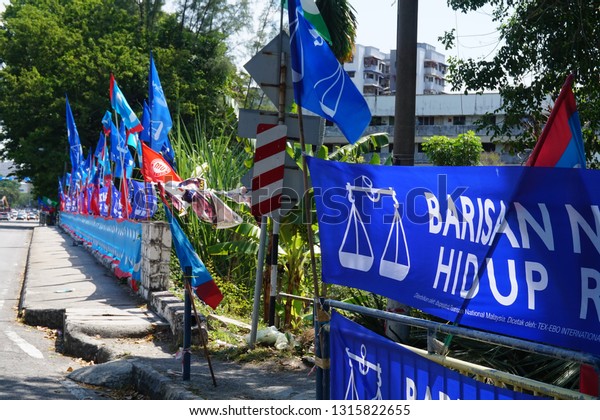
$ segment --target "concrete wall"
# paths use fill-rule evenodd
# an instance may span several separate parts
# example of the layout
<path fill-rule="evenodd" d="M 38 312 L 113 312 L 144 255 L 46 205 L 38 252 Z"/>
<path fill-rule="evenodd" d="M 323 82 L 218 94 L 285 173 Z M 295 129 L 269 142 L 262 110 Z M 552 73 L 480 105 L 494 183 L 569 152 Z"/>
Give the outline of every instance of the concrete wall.
<path fill-rule="evenodd" d="M 149 308 L 169 323 L 171 330 L 180 342 L 183 326 L 184 303 L 169 290 L 172 285 L 170 277 L 170 264 L 172 237 L 169 224 L 164 222 L 144 222 L 138 222 L 142 225 L 141 242 L 140 280 L 133 288 L 147 303 Z M 116 270 L 116 263 L 91 246 L 89 242 L 66 224 L 61 222 L 60 226 L 73 238 L 74 242 L 82 245 L 91 253 L 100 264 L 104 266 L 118 279 L 123 280 Z M 72 217 L 93 217 L 90 216 L 68 214 Z M 131 279 L 128 279 L 129 284 L 133 286 Z"/>
<path fill-rule="evenodd" d="M 165 222 L 142 223 L 142 237 L 141 282 L 138 292 L 145 300 L 149 301 L 152 292 L 163 291 L 168 290 L 171 285 L 169 268 L 170 262 L 172 237 L 169 225 Z"/>

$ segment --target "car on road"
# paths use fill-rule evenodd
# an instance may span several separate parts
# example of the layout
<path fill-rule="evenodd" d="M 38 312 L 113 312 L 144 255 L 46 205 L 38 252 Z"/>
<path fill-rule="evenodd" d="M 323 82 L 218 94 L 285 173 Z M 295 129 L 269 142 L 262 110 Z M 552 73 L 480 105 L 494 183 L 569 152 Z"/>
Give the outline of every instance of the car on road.
<path fill-rule="evenodd" d="M 0 211 L 0 220 L 4 220 L 9 221 L 10 219 L 10 213 L 7 211 Z"/>
<path fill-rule="evenodd" d="M 25 212 L 23 211 L 19 211 L 17 215 L 16 220 L 26 220 L 27 218 L 27 216 Z"/>

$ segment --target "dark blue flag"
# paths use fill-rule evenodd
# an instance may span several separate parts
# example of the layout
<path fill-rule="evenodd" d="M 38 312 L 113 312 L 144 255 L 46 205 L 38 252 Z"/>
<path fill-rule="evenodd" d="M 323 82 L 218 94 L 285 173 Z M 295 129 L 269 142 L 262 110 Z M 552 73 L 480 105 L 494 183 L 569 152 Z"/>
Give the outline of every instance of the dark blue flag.
<path fill-rule="evenodd" d="M 133 159 L 126 142 L 125 138 L 114 125 L 111 121 L 110 138 L 110 159 L 115 162 L 114 175 L 117 179 L 123 177 L 123 172 L 125 169 L 126 176 L 130 177 L 133 166 Z"/>
<path fill-rule="evenodd" d="M 131 218 L 136 219 L 149 219 L 154 215 L 157 209 L 157 197 L 154 192 L 152 184 L 129 179 L 130 186 L 129 190 L 132 207 Z"/>
<path fill-rule="evenodd" d="M 66 97 L 66 115 L 67 129 L 68 139 L 70 147 L 70 158 L 72 167 L 76 172 L 81 164 L 83 153 L 81 144 L 79 136 L 73 116 L 69 102 L 68 97 Z"/>
<path fill-rule="evenodd" d="M 97 160 L 103 157 L 104 149 L 106 144 L 106 140 L 105 136 L 103 132 L 101 132 L 99 136 L 99 139 L 94 152 L 94 156 Z"/>
<path fill-rule="evenodd" d="M 139 138 L 144 142 L 149 145 L 151 145 L 150 122 L 151 122 L 150 113 L 150 109 L 146 101 L 144 101 L 142 120 L 143 130 L 139 134 Z"/>
<path fill-rule="evenodd" d="M 290 0 L 288 6 L 292 71 L 295 101 L 298 105 L 335 123 L 350 143 L 354 143 L 360 138 L 371 119 L 371 113 L 365 100 L 332 52 L 329 46 L 309 22 L 305 19 L 300 0 Z"/>

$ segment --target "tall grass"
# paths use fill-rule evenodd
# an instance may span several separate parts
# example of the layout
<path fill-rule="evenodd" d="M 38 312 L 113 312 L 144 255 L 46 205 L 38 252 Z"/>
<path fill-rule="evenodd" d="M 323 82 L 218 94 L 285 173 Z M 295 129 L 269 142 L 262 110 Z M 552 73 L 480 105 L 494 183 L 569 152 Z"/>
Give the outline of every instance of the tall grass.
<path fill-rule="evenodd" d="M 179 218 L 182 227 L 196 251 L 219 286 L 225 297 L 220 310 L 239 315 L 248 315 L 251 310 L 252 293 L 255 273 L 259 231 L 248 207 L 229 200 L 219 193 L 219 197 L 244 219 L 244 223 L 234 228 L 226 229 L 216 229 L 208 222 L 200 220 L 190 208 L 187 214 Z M 176 157 L 177 173 L 184 179 L 196 176 L 206 179 L 206 188 L 219 192 L 229 191 L 241 186 L 241 179 L 249 169 L 247 163 L 252 157 L 252 151 L 241 140 L 229 135 L 231 128 L 227 127 L 220 132 L 211 134 L 207 133 L 199 116 L 191 129 L 180 124 L 172 131 L 172 143 Z M 180 277 L 176 267 L 173 274 L 175 278 Z"/>

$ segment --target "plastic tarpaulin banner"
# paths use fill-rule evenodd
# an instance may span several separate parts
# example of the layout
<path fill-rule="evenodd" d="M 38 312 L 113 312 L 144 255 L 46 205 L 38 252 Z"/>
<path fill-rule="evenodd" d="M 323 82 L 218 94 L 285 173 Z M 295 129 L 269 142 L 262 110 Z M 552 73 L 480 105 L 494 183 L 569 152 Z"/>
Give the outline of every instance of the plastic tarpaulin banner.
<path fill-rule="evenodd" d="M 333 312 L 330 326 L 331 392 L 331 399 L 337 400 L 518 400 L 541 399 L 534 396 L 487 384 L 477 381 L 429 360 L 345 318 L 337 312 Z"/>
<path fill-rule="evenodd" d="M 74 231 L 86 241 L 90 243 L 93 249 L 108 257 L 115 259 L 119 261 L 118 267 L 122 272 L 130 274 L 132 279 L 136 281 L 140 281 L 141 259 L 142 225 L 136 222 L 124 220 L 118 220 L 93 216 L 69 214 L 63 212 L 60 216 L 61 225 L 62 223 Z"/>
<path fill-rule="evenodd" d="M 316 201 L 321 245 L 323 281 L 366 290 L 385 296 L 452 322 L 494 332 L 600 355 L 600 187 L 600 172 L 582 169 L 520 167 L 412 167 L 348 164 L 309 158 L 308 162 Z"/>

